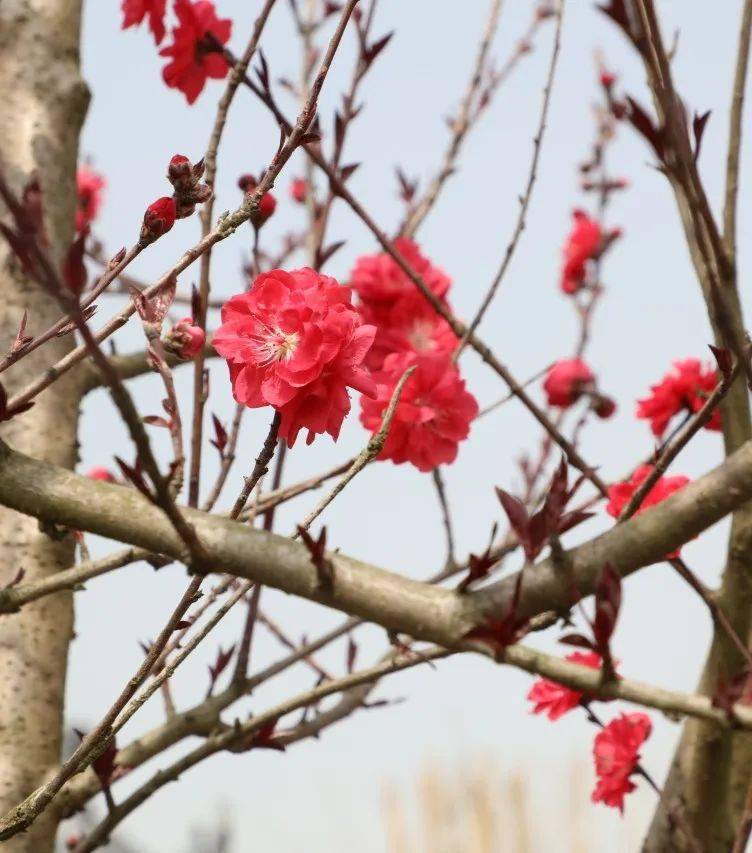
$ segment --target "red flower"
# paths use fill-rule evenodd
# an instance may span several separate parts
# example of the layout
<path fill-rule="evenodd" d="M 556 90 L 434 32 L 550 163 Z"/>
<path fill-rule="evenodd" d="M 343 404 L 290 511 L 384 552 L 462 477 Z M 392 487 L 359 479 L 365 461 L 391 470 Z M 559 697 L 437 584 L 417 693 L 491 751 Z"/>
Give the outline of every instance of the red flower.
<path fill-rule="evenodd" d="M 189 104 L 193 104 L 203 89 L 208 78 L 223 79 L 227 75 L 229 68 L 228 63 L 218 46 L 226 44 L 230 39 L 232 24 L 231 19 L 218 19 L 212 0 L 175 0 L 174 9 L 180 24 L 172 30 L 173 44 L 161 50 L 160 55 L 172 58 L 163 71 L 163 79 L 168 87 L 176 88 L 183 92 Z"/>
<path fill-rule="evenodd" d="M 418 292 L 415 285 L 387 253 L 359 257 L 352 271 L 349 283 L 364 303 L 378 303 L 391 302 L 404 294 Z M 423 278 L 431 291 L 438 297 L 444 297 L 449 289 L 451 281 L 442 270 L 434 266 L 421 254 L 417 245 L 407 238 L 399 238 L 394 241 L 394 247 L 402 256 L 410 267 Z"/>
<path fill-rule="evenodd" d="M 631 497 L 644 480 L 649 476 L 653 469 L 652 465 L 642 465 L 637 468 L 628 481 L 611 485 L 608 489 L 608 495 L 609 501 L 606 507 L 608 514 L 618 519 Z M 661 477 L 648 493 L 637 511 L 636 515 L 661 502 L 691 482 L 688 477 L 681 475 L 667 477 Z M 679 549 L 666 556 L 670 558 L 678 556 Z"/>
<path fill-rule="evenodd" d="M 451 353 L 456 347 L 458 340 L 451 327 L 434 309 L 418 290 L 406 294 L 389 303 L 362 303 L 359 308 L 363 321 L 377 326 L 376 338 L 365 363 L 372 370 L 380 370 L 387 355 L 396 352 L 440 352 Z"/>
<path fill-rule="evenodd" d="M 257 211 L 251 215 L 251 222 L 255 228 L 259 228 L 274 214 L 277 202 L 275 196 L 270 192 L 266 192 L 260 199 Z M 254 176 L 250 174 L 244 174 L 238 180 L 238 187 L 246 194 L 250 194 L 255 190 L 258 184 Z"/>
<path fill-rule="evenodd" d="M 206 336 L 204 331 L 200 326 L 194 325 L 193 317 L 184 318 L 174 325 L 163 341 L 166 349 L 182 359 L 187 360 L 193 359 L 203 348 Z"/>
<path fill-rule="evenodd" d="M 590 368 L 580 359 L 566 359 L 555 363 L 551 368 L 546 376 L 543 385 L 549 405 L 564 408 L 571 406 L 593 385 L 595 377 Z"/>
<path fill-rule="evenodd" d="M 87 472 L 86 476 L 91 479 L 101 481 L 112 483 L 116 481 L 115 477 L 105 466 L 94 466 Z"/>
<path fill-rule="evenodd" d="M 591 218 L 582 210 L 575 210 L 573 214 L 574 224 L 565 244 L 563 253 L 564 257 L 561 278 L 561 289 L 568 294 L 573 294 L 580 290 L 585 281 L 587 262 L 599 256 L 603 236 L 599 223 Z"/>
<path fill-rule="evenodd" d="M 602 729 L 595 737 L 593 749 L 597 782 L 591 798 L 594 803 L 601 802 L 610 807 L 618 808 L 623 813 L 625 795 L 637 788 L 630 778 L 639 763 L 639 749 L 649 736 L 652 728 L 651 720 L 646 714 L 639 712 L 623 713 Z"/>
<path fill-rule="evenodd" d="M 122 30 L 138 25 L 148 16 L 150 29 L 157 45 L 163 40 L 165 33 L 164 20 L 167 0 L 122 0 L 122 8 L 123 16 Z"/>
<path fill-rule="evenodd" d="M 106 185 L 104 178 L 84 164 L 78 167 L 76 178 L 77 182 L 77 204 L 75 224 L 76 231 L 80 232 L 96 219 L 102 202 L 102 193 Z"/>
<path fill-rule="evenodd" d="M 172 228 L 176 218 L 176 206 L 173 197 L 163 197 L 150 204 L 145 213 L 140 236 L 142 241 L 149 243 L 153 242 Z"/>
<path fill-rule="evenodd" d="M 280 435 L 292 447 L 301 428 L 308 428 L 308 443 L 312 442 L 316 434 L 327 432 L 336 440 L 350 404 L 347 388 L 353 388 L 367 395 L 374 395 L 377 387 L 363 363 L 376 329 L 363 323 L 351 303 L 350 291 L 331 278 L 305 268 L 289 272 L 274 270 L 257 277 L 250 292 L 233 297 L 222 307 L 222 324 L 214 336 L 214 345 L 218 353 L 227 360 L 235 399 L 249 407 L 272 406 L 282 414 Z"/>
<path fill-rule="evenodd" d="M 565 714 L 579 705 L 584 695 L 581 691 L 574 690 L 549 679 L 542 678 L 535 681 L 527 695 L 527 699 L 534 703 L 532 713 L 537 714 L 543 713 L 552 721 L 556 721 Z M 600 655 L 594 652 L 574 652 L 566 656 L 566 660 L 584 666 L 595 669 L 599 669 L 602 663 Z"/>
<path fill-rule="evenodd" d="M 651 386 L 651 395 L 637 402 L 636 417 L 650 421 L 652 433 L 658 438 L 663 434 L 673 416 L 682 411 L 695 413 L 699 411 L 718 383 L 719 377 L 715 369 L 703 367 L 698 359 L 691 358 L 673 363 L 673 368 L 658 384 Z M 717 431 L 721 429 L 721 413 L 717 408 L 704 428 Z"/>
<path fill-rule="evenodd" d="M 416 365 L 416 369 L 405 385 L 395 412 L 384 447 L 379 458 L 390 459 L 397 465 L 408 461 L 421 471 L 428 472 L 440 465 L 453 462 L 457 455 L 459 442 L 467 438 L 471 422 L 478 415 L 478 406 L 474 397 L 467 391 L 458 370 L 447 353 L 424 353 L 405 352 L 390 354 L 385 360 L 381 371 L 374 374 L 377 385 L 377 395 L 375 400 L 361 399 L 361 423 L 374 434 L 379 430 L 383 416 L 398 381 L 410 366 Z"/>
<path fill-rule="evenodd" d="M 309 191 L 308 182 L 302 178 L 295 178 L 290 185 L 290 194 L 294 201 L 301 204 L 305 203 L 307 199 Z"/>

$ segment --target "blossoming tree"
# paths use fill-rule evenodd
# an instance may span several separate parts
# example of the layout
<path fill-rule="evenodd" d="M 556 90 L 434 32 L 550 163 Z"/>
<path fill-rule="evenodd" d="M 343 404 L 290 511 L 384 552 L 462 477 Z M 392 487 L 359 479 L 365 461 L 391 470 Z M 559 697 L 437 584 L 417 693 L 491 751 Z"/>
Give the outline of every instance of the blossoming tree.
<path fill-rule="evenodd" d="M 658 796 L 645 850 L 744 851 L 752 827 L 751 696 L 752 424 L 748 397 L 752 358 L 737 290 L 736 221 L 743 103 L 752 18 L 752 0 L 744 1 L 732 99 L 723 216 L 715 216 L 698 167 L 707 115 L 693 115 L 679 94 L 653 0 L 607 0 L 598 6 L 643 62 L 654 107 L 623 91 L 613 70 L 599 66 L 595 142 L 580 171 L 589 209 L 575 208 L 563 245 L 559 287 L 579 319 L 579 335 L 571 350 L 527 382 L 515 377 L 488 343 L 481 325 L 519 245 L 533 193 L 557 67 L 566 0 L 532 3 L 530 27 L 502 69 L 489 54 L 502 3 L 493 1 L 440 168 L 422 189 L 400 172 L 402 225 L 387 233 L 348 186 L 356 166 L 343 160 L 349 129 L 360 116 L 359 92 L 375 62 L 388 60 L 389 35 L 377 35 L 377 0 L 289 3 L 305 57 L 300 82 L 276 81 L 261 47 L 275 0 L 263 0 L 250 33 L 238 33 L 213 0 L 121 0 L 122 28 L 141 27 L 166 59 L 162 82 L 190 105 L 211 94 L 206 81 L 221 81 L 215 119 L 199 158 L 177 152 L 166 165 L 165 196 L 147 191 L 135 242 L 110 257 L 94 236 L 106 178 L 76 156 L 88 95 L 78 69 L 81 0 L 4 0 L 0 5 L 0 77 L 5 97 L 0 119 L 2 358 L 0 362 L 0 529 L 3 539 L 0 603 L 0 839 L 14 851 L 52 851 L 60 823 L 100 795 L 108 807 L 102 823 L 63 842 L 76 853 L 98 849 L 141 804 L 178 776 L 222 751 L 286 750 L 363 708 L 376 684 L 395 672 L 469 652 L 531 673 L 530 709 L 553 720 L 579 712 L 593 724 L 594 802 L 623 811 L 636 785 L 649 785 Z M 678 359 L 634 406 L 657 442 L 622 478 L 608 483 L 581 450 L 581 428 L 591 419 L 609 420 L 616 410 L 613 389 L 602 388 L 587 352 L 594 315 L 604 293 L 604 266 L 622 231 L 606 223 L 611 200 L 628 185 L 606 168 L 606 152 L 617 131 L 641 137 L 676 202 L 715 336 L 707 358 Z M 452 309 L 452 281 L 419 240 L 421 227 L 457 166 L 465 140 L 542 28 L 550 29 L 552 49 L 532 159 L 515 227 L 493 280 L 466 321 Z M 73 593 L 83 582 L 137 561 L 184 564 L 189 580 L 135 673 L 123 673 L 123 688 L 69 757 L 60 761 L 67 652 L 72 632 Z M 440 573 L 420 583 L 327 548 L 326 509 L 368 465 L 408 465 L 431 477 L 443 509 L 448 558 Z M 522 465 L 523 493 L 500 489 L 491 537 L 458 560 L 442 468 L 454 464 L 482 411 L 463 373 L 463 354 L 474 351 L 543 433 L 539 457 Z M 682 693 L 625 678 L 612 651 L 625 577 L 667 561 L 706 606 L 715 630 L 697 693 Z M 218 154 L 229 110 L 243 97 L 260 102 L 280 127 L 262 173 L 239 173 L 240 205 L 219 217 L 214 207 Z M 272 624 L 261 603 L 265 585 L 346 614 L 340 628 L 301 643 L 274 627 L 287 652 L 269 668 L 257 668 L 250 652 L 257 623 Z M 78 410 L 85 393 L 106 387 L 132 440 L 132 454 L 75 474 Z M 208 691 L 187 708 L 175 708 L 169 682 L 229 611 L 245 602 L 243 633 L 211 663 Z M 302 482 L 285 481 L 286 452 L 313 454 L 359 421 L 366 437 L 359 455 Z M 708 590 L 682 555 L 682 546 L 730 515 L 727 563 L 719 590 Z M 213 325 L 212 255 L 249 223 L 253 257 Z M 315 686 L 232 724 L 226 714 L 256 687 L 296 664 L 314 670 Z M 201 236 L 155 282 L 139 282 L 131 265 L 182 219 L 200 220 Z M 327 236 L 334 205 L 350 210 L 372 236 L 347 276 L 338 281 L 327 270 L 341 243 Z M 662 785 L 648 765 L 652 716 L 660 711 L 684 722 L 674 765 Z M 350 86 L 332 122 L 317 107 L 340 44 L 353 34 L 358 49 Z M 725 461 L 691 483 L 676 458 L 702 429 L 723 433 Z M 307 214 L 307 228 L 275 248 L 263 235 L 282 187 Z M 268 411 L 269 428 L 255 461 L 241 471 L 236 449 L 247 409 Z M 166 722 L 129 744 L 118 732 L 158 690 L 167 706 Z M 276 506 L 324 487 L 291 537 L 273 531 Z M 162 414 L 140 413 L 127 381 L 152 372 L 164 388 Z M 236 406 L 233 412 L 212 410 L 205 362 L 221 358 Z M 384 657 L 359 668 L 355 631 L 365 622 L 384 628 Z M 106 350 L 105 342 L 128 321 L 143 330 L 144 350 L 122 356 Z M 550 656 L 531 648 L 525 637 L 544 630 L 577 651 Z M 338 640 L 346 649 L 344 673 L 323 671 L 315 654 Z M 86 533 L 99 534 L 124 546 L 101 559 L 89 558 Z M 116 782 L 150 762 L 159 767 L 124 796 Z M 607 532 L 589 539 L 584 523 L 597 511 L 614 520 Z M 280 86 L 293 90 L 300 104 L 297 116 L 287 115 L 277 95 Z M 193 370 L 192 399 L 180 398 L 174 371 Z M 107 316 L 105 296 L 115 291 L 128 296 L 123 310 Z M 163 459 L 154 449 L 153 429 L 169 435 L 171 453 Z M 306 158 L 305 176 L 287 174 L 292 156 Z M 205 459 L 218 453 L 219 475 L 209 482 Z M 177 759 L 162 754 L 195 736 Z M 229 50 L 230 36 L 247 42 L 241 54 Z M 613 698 L 638 707 L 611 713 Z M 580 545 L 562 542 L 575 529 Z M 199 283 L 188 292 L 188 269 Z"/>

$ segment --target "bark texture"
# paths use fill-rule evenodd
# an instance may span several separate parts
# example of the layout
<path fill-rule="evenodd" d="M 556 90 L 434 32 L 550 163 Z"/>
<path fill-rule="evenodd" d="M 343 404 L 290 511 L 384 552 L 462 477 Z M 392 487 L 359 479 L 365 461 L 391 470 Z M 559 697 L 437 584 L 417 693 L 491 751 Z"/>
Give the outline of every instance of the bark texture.
<path fill-rule="evenodd" d="M 19 192 L 30 174 L 37 174 L 43 189 L 46 230 L 57 259 L 72 238 L 75 203 L 75 178 L 79 133 L 88 102 L 88 91 L 79 73 L 80 0 L 0 0 L 0 91 L 4 92 L 0 118 L 0 157 L 14 189 Z M 60 593 L 38 601 L 18 614 L 3 617 L 0 627 L 0 810 L 10 809 L 33 789 L 59 764 L 68 648 L 73 633 L 73 605 L 70 593 Z M 76 460 L 76 430 L 81 396 L 78 377 L 70 373 L 44 393 L 29 412 L 1 426 L 0 436 L 32 456 L 71 468 Z M 43 578 L 71 565 L 74 552 L 71 535 L 58 542 L 41 531 L 37 521 L 0 507 L 0 584 L 7 582 L 22 568 L 27 579 Z M 39 333 L 60 316 L 55 302 L 23 276 L 4 244 L 0 249 L 0 347 L 4 352 L 12 343 L 24 311 L 29 311 L 29 333 Z M 9 393 L 14 393 L 71 347 L 70 336 L 53 341 L 16 364 L 1 379 Z M 6 843 L 8 853 L 46 853 L 54 848 L 56 825 L 54 815 L 43 816 L 29 832 Z"/>

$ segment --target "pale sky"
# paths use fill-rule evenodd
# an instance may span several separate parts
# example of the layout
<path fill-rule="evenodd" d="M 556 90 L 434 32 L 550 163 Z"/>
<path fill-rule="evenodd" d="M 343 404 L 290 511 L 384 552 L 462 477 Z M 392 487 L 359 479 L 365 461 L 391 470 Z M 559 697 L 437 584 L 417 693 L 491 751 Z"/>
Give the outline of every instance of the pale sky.
<path fill-rule="evenodd" d="M 466 656 L 392 678 L 374 695 L 405 698 L 400 705 L 361 713 L 283 755 L 259 752 L 213 758 L 144 805 L 115 835 L 145 853 L 195 850 L 195 827 L 213 825 L 226 813 L 233 830 L 232 852 L 386 851 L 380 796 L 385 783 L 396 785 L 408 812 L 414 812 L 416 779 L 428 763 L 444 769 L 451 779 L 482 758 L 503 779 L 519 769 L 529 781 L 535 810 L 532 849 L 558 849 L 574 808 L 588 827 L 593 849 L 633 850 L 653 809 L 655 797 L 643 787 L 627 801 L 626 815 L 590 805 L 592 729 L 576 711 L 555 725 L 528 714 L 529 676 Z M 649 427 L 633 418 L 634 401 L 664 374 L 673 358 L 704 357 L 711 335 L 668 185 L 652 167 L 644 144 L 624 127 L 610 154 L 613 171 L 630 179 L 632 188 L 614 201 L 609 221 L 625 231 L 605 263 L 606 296 L 598 313 L 588 360 L 620 407 L 617 417 L 588 426 L 582 452 L 608 479 L 618 476 L 653 448 Z M 520 380 L 570 352 L 576 330 L 575 314 L 557 287 L 560 252 L 572 208 L 591 203 L 578 190 L 577 164 L 589 153 L 596 88 L 593 55 L 600 48 L 628 91 L 649 104 L 641 67 L 613 26 L 587 2 L 567 0 L 561 59 L 528 226 L 501 292 L 480 331 Z M 346 159 L 363 163 L 350 186 L 387 231 L 396 227 L 402 213 L 392 173 L 396 165 L 425 180 L 438 164 L 447 136 L 445 121 L 464 91 L 486 10 L 486 0 L 380 0 L 375 32 L 398 31 L 362 89 L 366 107 L 349 138 Z M 100 0 L 85 4 L 84 70 L 93 94 L 81 149 L 110 182 L 97 233 L 112 251 L 134 240 L 145 205 L 168 190 L 163 174 L 171 154 L 181 152 L 197 160 L 203 153 L 222 84 L 211 83 L 193 108 L 160 81 L 161 61 L 146 30 L 120 32 L 119 3 Z M 549 26 L 471 136 L 447 190 L 419 237 L 424 252 L 452 276 L 452 302 L 459 316 L 471 315 L 490 281 L 512 231 L 527 172 L 553 32 Z M 160 572 L 138 565 L 93 581 L 77 598 L 77 638 L 72 647 L 68 708 L 71 724 L 94 723 L 142 659 L 138 641 L 155 636 L 186 582 L 183 570 L 174 565 Z M 365 471 L 324 515 L 331 544 L 350 554 L 419 579 L 437 570 L 443 558 L 443 540 L 431 477 L 384 462 Z M 664 564 L 642 572 L 625 583 L 625 606 L 614 645 L 626 675 L 678 689 L 693 690 L 710 631 L 703 607 Z M 665 33 L 681 28 L 674 67 L 681 91 L 692 110 L 712 109 L 700 165 L 716 210 L 720 197 L 739 0 L 710 5 L 664 0 Z M 525 410 L 513 402 L 476 424 L 455 465 L 446 472 L 461 555 L 483 550 L 492 521 L 502 519 L 492 486 L 518 487 L 516 460 L 523 450 L 536 451 L 538 436 Z M 217 212 L 237 206 L 236 177 L 264 166 L 277 146 L 277 131 L 259 104 L 240 93 L 220 153 Z M 87 399 L 82 426 L 82 470 L 132 452 L 124 431 L 104 392 Z M 354 412 L 335 446 L 327 436 L 293 449 L 286 475 L 292 481 L 345 459 L 367 440 Z M 173 686 L 180 708 L 195 703 L 206 689 L 206 663 L 239 632 L 242 614 L 238 609 L 176 677 Z M 294 637 L 311 636 L 341 620 L 338 615 L 266 590 L 262 604 Z M 279 1 L 261 42 L 275 78 L 299 73 L 287 4 Z M 133 266 L 133 274 L 147 282 L 161 274 L 198 235 L 198 218 L 180 223 Z M 372 238 L 342 204 L 336 208 L 330 233 L 348 242 L 326 270 L 344 281 L 355 257 L 375 250 Z M 245 230 L 214 251 L 214 292 L 228 297 L 242 288 L 239 268 L 250 239 Z M 722 560 L 722 527 L 687 545 L 683 553 L 703 580 L 715 583 Z M 225 502 L 232 500 L 266 432 L 268 412 L 250 414 Z M 534 2 L 506 0 L 493 53 L 503 61 L 527 24 Z M 642 752 L 645 766 L 661 778 L 680 728 L 652 713 L 656 730 Z M 721 460 L 721 439 L 703 432 L 673 468 L 694 478 Z M 302 224 L 302 211 L 287 199 L 288 182 L 302 167 L 297 161 L 278 180 L 279 211 L 263 236 L 268 240 Z M 352 64 L 352 39 L 347 37 L 320 102 L 325 131 Z M 505 393 L 496 376 L 468 353 L 462 369 L 482 407 Z M 297 667 L 240 706 L 244 714 L 312 682 L 308 672 Z M 242 50 L 260 1 L 218 0 L 218 12 L 235 20 L 232 48 Z M 212 362 L 213 411 L 229 422 L 233 406 L 223 363 Z M 289 532 L 319 497 L 315 494 L 291 503 L 278 514 L 278 531 Z M 162 706 L 155 700 L 124 730 L 123 742 L 161 722 Z M 749 312 L 744 273 L 750 223 L 743 179 L 740 227 L 742 295 Z M 363 630 L 359 663 L 374 661 L 384 648 L 383 630 Z M 144 413 L 157 411 L 159 383 L 147 377 L 133 384 Z M 257 666 L 283 653 L 261 627 L 253 653 Z M 135 326 L 117 336 L 121 352 L 143 346 Z M 590 536 L 611 523 L 602 513 L 567 541 Z M 320 657 L 333 669 L 344 668 L 344 648 L 337 646 Z M 160 758 L 117 789 L 116 797 L 158 769 Z M 177 371 L 183 399 L 189 399 L 190 368 Z M 582 766 L 583 792 L 572 795 L 571 772 Z M 556 632 L 530 641 L 558 652 Z M 185 291 L 198 273 L 194 266 L 179 281 Z M 97 555 L 117 546 L 95 540 Z M 101 301 L 101 317 L 120 302 Z M 602 709 L 608 719 L 619 711 L 614 703 Z"/>

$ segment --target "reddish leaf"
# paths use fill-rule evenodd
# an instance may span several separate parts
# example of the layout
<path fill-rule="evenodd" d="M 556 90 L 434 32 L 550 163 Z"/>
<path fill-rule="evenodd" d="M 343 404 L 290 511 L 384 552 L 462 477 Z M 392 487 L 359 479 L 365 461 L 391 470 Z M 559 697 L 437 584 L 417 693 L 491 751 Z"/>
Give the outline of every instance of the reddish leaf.
<path fill-rule="evenodd" d="M 106 791 L 109 790 L 110 785 L 114 778 L 116 769 L 115 762 L 118 752 L 115 738 L 113 737 L 107 743 L 103 751 L 94 760 L 91 765 L 100 782 L 102 789 Z M 74 729 L 75 732 L 82 741 L 85 737 L 85 733 L 78 729 Z"/>
<path fill-rule="evenodd" d="M 592 641 L 583 635 L 578 633 L 575 633 L 562 636 L 558 642 L 576 647 L 586 648 L 594 650 L 594 645 Z"/>
<path fill-rule="evenodd" d="M 595 618 L 592 626 L 596 649 L 603 659 L 605 672 L 613 672 L 612 659 L 610 649 L 610 641 L 614 631 L 618 617 L 621 604 L 621 580 L 620 576 L 613 566 L 607 563 L 603 568 L 595 590 Z"/>
<path fill-rule="evenodd" d="M 153 323 L 161 324 L 170 308 L 175 297 L 177 282 L 177 277 L 173 274 L 169 279 L 151 299 L 150 303 L 153 315 Z"/>
<path fill-rule="evenodd" d="M 400 167 L 396 167 L 396 174 L 400 189 L 399 194 L 401 200 L 408 204 L 413 200 L 418 184 L 417 180 L 412 180 L 408 178 Z"/>
<path fill-rule="evenodd" d="M 12 251 L 20 262 L 25 271 L 30 275 L 35 275 L 36 271 L 36 264 L 30 251 L 32 243 L 27 235 L 23 235 L 8 227 L 4 223 L 0 222 L 0 234 L 2 234 Z"/>
<path fill-rule="evenodd" d="M 733 367 L 733 357 L 731 351 L 726 348 L 708 345 L 715 359 L 719 369 L 726 383 L 730 380 Z"/>
<path fill-rule="evenodd" d="M 2 589 L 8 590 L 18 585 L 23 579 L 25 577 L 26 571 L 24 568 L 19 568 L 13 578 L 2 587 Z"/>
<path fill-rule="evenodd" d="M 627 100 L 629 108 L 627 117 L 630 122 L 637 132 L 650 144 L 661 163 L 664 159 L 664 129 L 656 126 L 645 110 L 631 97 L 627 95 Z"/>
<path fill-rule="evenodd" d="M 334 567 L 330 560 L 326 557 L 326 526 L 322 527 L 318 539 L 315 541 L 308 531 L 298 525 L 298 531 L 301 538 L 310 555 L 312 562 L 316 569 L 320 588 L 324 591 L 332 591 L 334 583 Z"/>
<path fill-rule="evenodd" d="M 489 616 L 484 624 L 475 627 L 465 635 L 463 639 L 478 640 L 486 644 L 492 649 L 497 660 L 501 659 L 506 648 L 520 639 L 526 634 L 529 627 L 529 619 L 517 617 L 517 613 L 521 591 L 523 575 L 521 571 L 518 575 L 513 596 L 503 616 L 499 619 Z"/>
<path fill-rule="evenodd" d="M 724 710 L 729 717 L 733 717 L 733 706 L 738 703 L 747 705 L 752 703 L 752 676 L 749 665 L 745 665 L 737 675 L 730 678 L 720 678 L 711 700 L 713 706 Z"/>
<path fill-rule="evenodd" d="M 341 182 L 346 182 L 359 167 L 361 163 L 353 163 L 341 167 L 339 174 Z"/>
<path fill-rule="evenodd" d="M 37 178 L 32 178 L 24 187 L 21 205 L 25 222 L 23 227 L 35 235 L 40 246 L 48 246 L 49 242 L 44 225 L 41 187 Z"/>
<path fill-rule="evenodd" d="M 171 423 L 163 417 L 154 415 L 143 416 L 143 422 L 149 425 L 161 427 L 169 429 L 171 428 Z"/>
<path fill-rule="evenodd" d="M 88 227 L 82 230 L 76 237 L 67 252 L 62 267 L 62 277 L 66 286 L 74 295 L 79 296 L 85 288 L 87 280 L 87 271 L 83 260 L 86 240 L 88 236 Z"/>
<path fill-rule="evenodd" d="M 287 746 L 275 739 L 276 720 L 272 720 L 261 727 L 254 737 L 249 748 L 264 748 L 284 752 Z"/>
<path fill-rule="evenodd" d="M 695 147 L 694 158 L 696 162 L 699 158 L 702 141 L 706 125 L 711 114 L 711 109 L 702 114 L 695 113 L 692 126 L 695 139 Z"/>
<path fill-rule="evenodd" d="M 344 246 L 346 241 L 337 241 L 324 248 L 323 247 L 317 251 L 316 261 L 317 263 L 317 269 L 323 266 L 337 251 Z"/>
<path fill-rule="evenodd" d="M 370 66 L 384 49 L 392 38 L 394 34 L 393 30 L 364 49 L 362 55 L 364 63 L 366 67 Z"/>
<path fill-rule="evenodd" d="M 220 457 L 224 457 L 224 451 L 227 445 L 228 437 L 226 430 L 215 414 L 212 414 L 212 418 L 215 434 L 215 438 L 209 441 L 218 450 Z"/>
<path fill-rule="evenodd" d="M 152 502 L 153 496 L 149 487 L 140 469 L 138 463 L 134 466 L 129 465 L 119 457 L 115 456 L 115 460 L 119 467 L 124 478 L 134 486 L 146 497 Z"/>
<path fill-rule="evenodd" d="M 77 327 L 76 323 L 72 321 L 66 324 L 56 333 L 56 337 L 62 337 L 74 331 Z M 97 304 L 92 304 L 82 311 L 82 318 L 86 321 L 92 317 L 97 309 Z"/>
<path fill-rule="evenodd" d="M 354 669 L 355 663 L 357 657 L 358 647 L 351 635 L 348 638 L 346 661 L 346 666 L 348 674 L 352 673 Z"/>
<path fill-rule="evenodd" d="M 510 525 L 521 543 L 527 556 L 531 550 L 528 530 L 529 522 L 528 512 L 522 502 L 507 492 L 496 486 L 496 493 L 508 518 Z"/>
<path fill-rule="evenodd" d="M 33 336 L 27 336 L 25 332 L 28 320 L 28 311 L 24 310 L 19 326 L 19 329 L 10 350 L 10 354 L 15 355 L 19 353 L 26 348 L 29 343 L 33 341 Z"/>

